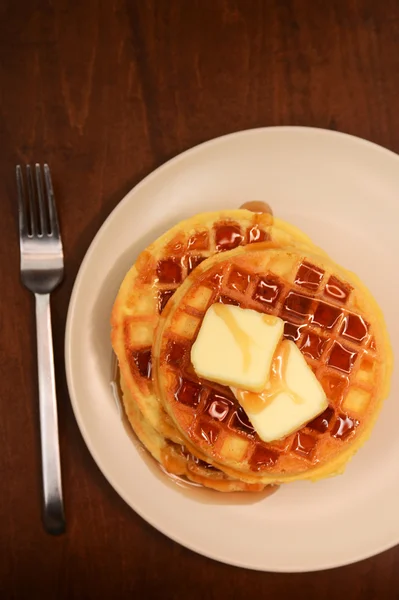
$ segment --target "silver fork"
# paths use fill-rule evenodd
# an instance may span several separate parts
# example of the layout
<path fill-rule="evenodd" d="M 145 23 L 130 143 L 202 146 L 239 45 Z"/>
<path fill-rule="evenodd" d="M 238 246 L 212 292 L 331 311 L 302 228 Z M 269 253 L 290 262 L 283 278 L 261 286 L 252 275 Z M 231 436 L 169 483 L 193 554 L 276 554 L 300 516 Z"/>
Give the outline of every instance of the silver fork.
<path fill-rule="evenodd" d="M 64 265 L 62 245 L 50 171 L 47 163 L 43 167 L 46 190 L 45 195 L 41 165 L 35 164 L 34 175 L 29 164 L 26 168 L 26 187 L 21 166 L 16 166 L 16 174 L 18 194 L 19 222 L 21 262 L 21 274 L 22 284 L 35 295 L 38 366 L 42 474 L 43 484 L 43 519 L 45 528 L 49 533 L 57 535 L 65 531 L 65 523 L 62 491 L 54 365 L 50 305 L 50 292 L 56 288 L 63 278 Z"/>

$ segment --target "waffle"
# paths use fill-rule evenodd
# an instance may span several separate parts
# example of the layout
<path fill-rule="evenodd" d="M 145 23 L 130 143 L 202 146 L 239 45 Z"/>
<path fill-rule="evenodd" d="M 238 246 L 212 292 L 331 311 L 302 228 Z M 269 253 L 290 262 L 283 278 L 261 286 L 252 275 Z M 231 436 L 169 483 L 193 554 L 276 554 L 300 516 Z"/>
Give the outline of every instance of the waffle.
<path fill-rule="evenodd" d="M 209 259 L 184 281 L 162 314 L 153 348 L 153 377 L 157 394 L 190 451 L 230 475 L 248 482 L 281 483 L 298 479 L 316 479 L 341 472 L 346 463 L 369 435 L 383 400 L 387 395 L 392 364 L 392 354 L 382 314 L 369 292 L 357 278 L 328 259 L 305 249 L 273 248 L 269 242 L 237 249 Z M 257 436 L 246 415 L 228 388 L 197 378 L 190 361 L 190 351 L 207 308 L 215 302 L 230 303 L 280 317 L 285 321 L 284 337 L 296 343 L 325 390 L 329 405 L 325 412 L 296 432 L 279 441 L 266 444 Z"/>
<path fill-rule="evenodd" d="M 142 253 L 123 281 L 112 311 L 112 344 L 118 359 L 124 391 L 123 400 L 125 411 L 133 429 L 139 428 L 138 436 L 154 456 L 169 471 L 181 475 L 182 461 L 166 459 L 160 448 L 173 448 L 173 453 L 182 448 L 183 438 L 163 408 L 155 392 L 151 378 L 152 364 L 151 354 L 153 335 L 161 314 L 171 296 L 192 270 L 205 259 L 217 253 L 236 246 L 269 240 L 278 245 L 294 244 L 314 248 L 308 237 L 292 226 L 274 218 L 269 214 L 255 214 L 247 209 L 212 213 L 205 213 L 178 224 L 157 240 Z M 183 452 L 185 475 L 194 482 L 200 476 L 204 485 L 220 489 L 255 489 L 246 487 L 242 483 L 221 481 L 221 473 L 216 469 L 210 469 L 193 453 Z M 143 434 L 144 429 L 148 435 Z"/>
<path fill-rule="evenodd" d="M 111 319 L 111 341 L 118 360 L 120 369 L 126 384 L 144 416 L 156 430 L 177 443 L 181 443 L 181 438 L 160 405 L 151 380 L 151 351 L 154 332 L 162 312 L 171 296 L 192 270 L 206 258 L 216 253 L 241 245 L 270 240 L 279 245 L 301 244 L 314 247 L 308 238 L 298 230 L 265 214 L 257 214 L 244 210 L 204 213 L 178 224 L 142 252 L 124 279 L 114 304 Z"/>

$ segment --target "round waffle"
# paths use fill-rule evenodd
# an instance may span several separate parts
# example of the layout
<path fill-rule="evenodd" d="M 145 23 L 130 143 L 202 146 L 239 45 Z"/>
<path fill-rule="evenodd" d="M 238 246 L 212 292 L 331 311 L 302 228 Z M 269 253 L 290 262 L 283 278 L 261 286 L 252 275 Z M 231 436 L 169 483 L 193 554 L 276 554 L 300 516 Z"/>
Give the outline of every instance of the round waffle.
<path fill-rule="evenodd" d="M 256 214 L 246 209 L 202 214 L 182 222 L 164 234 L 142 253 L 123 281 L 112 311 L 112 344 L 118 359 L 124 391 L 123 401 L 126 414 L 133 428 L 139 427 L 141 432 L 148 425 L 146 430 L 153 433 L 153 443 L 147 443 L 152 437 L 138 434 L 151 453 L 171 472 L 179 476 L 181 468 L 176 461 L 167 460 L 158 450 L 162 447 L 175 445 L 180 448 L 183 443 L 182 436 L 163 408 L 154 390 L 151 375 L 152 366 L 151 357 L 153 335 L 161 314 L 171 296 L 192 270 L 205 259 L 215 254 L 241 245 L 270 240 L 277 245 L 297 244 L 301 246 L 314 247 L 308 237 L 294 227 L 274 218 L 269 214 Z M 206 469 L 206 480 L 200 472 L 207 487 L 245 489 L 242 483 L 220 485 L 220 473 L 215 469 Z M 198 481 L 199 459 L 187 451 L 184 455 L 186 476 L 192 480 Z"/>
<path fill-rule="evenodd" d="M 144 416 L 156 430 L 177 443 L 181 442 L 180 436 L 161 407 L 151 380 L 151 351 L 154 334 L 160 315 L 174 292 L 197 265 L 210 256 L 249 243 L 271 241 L 281 246 L 302 244 L 314 247 L 309 239 L 301 232 L 267 214 L 258 214 L 245 210 L 236 210 L 211 213 L 204 213 L 180 223 L 168 231 L 140 254 L 135 264 L 126 275 L 115 301 L 111 317 L 111 340 L 125 383 Z"/>
<path fill-rule="evenodd" d="M 308 478 L 315 479 L 341 472 L 346 462 L 368 437 L 388 388 L 392 361 L 390 346 L 382 314 L 370 293 L 357 278 L 328 259 L 305 249 L 274 248 L 267 243 L 242 248 L 208 259 L 181 286 L 162 314 L 153 349 L 154 380 L 158 396 L 184 439 L 185 445 L 198 456 L 232 476 L 251 482 L 273 483 Z M 231 303 L 280 317 L 285 321 L 284 337 L 297 344 L 325 390 L 329 405 L 325 412 L 296 432 L 279 441 L 268 443 L 261 441 L 229 389 L 197 378 L 190 361 L 190 351 L 207 308 L 215 302 Z"/>

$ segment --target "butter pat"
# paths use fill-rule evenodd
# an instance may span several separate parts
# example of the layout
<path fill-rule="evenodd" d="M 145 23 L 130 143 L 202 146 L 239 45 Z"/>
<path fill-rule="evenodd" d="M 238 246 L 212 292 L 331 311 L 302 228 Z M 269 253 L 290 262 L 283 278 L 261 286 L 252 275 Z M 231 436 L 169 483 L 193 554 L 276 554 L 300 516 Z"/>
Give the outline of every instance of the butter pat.
<path fill-rule="evenodd" d="M 321 413 L 327 408 L 328 404 L 324 390 L 298 348 L 293 342 L 285 340 L 281 344 L 273 363 L 270 380 L 263 392 L 259 394 L 255 394 L 242 390 L 231 388 L 238 401 L 243 407 L 251 423 L 261 439 L 266 442 L 282 439 L 291 433 L 299 429 Z"/>
<path fill-rule="evenodd" d="M 218 383 L 257 392 L 262 391 L 266 386 L 274 354 L 283 333 L 284 324 L 282 320 L 274 316 L 266 315 L 250 309 L 244 309 L 236 306 L 215 303 L 207 310 L 197 338 L 191 349 L 191 359 L 194 369 L 199 376 Z"/>

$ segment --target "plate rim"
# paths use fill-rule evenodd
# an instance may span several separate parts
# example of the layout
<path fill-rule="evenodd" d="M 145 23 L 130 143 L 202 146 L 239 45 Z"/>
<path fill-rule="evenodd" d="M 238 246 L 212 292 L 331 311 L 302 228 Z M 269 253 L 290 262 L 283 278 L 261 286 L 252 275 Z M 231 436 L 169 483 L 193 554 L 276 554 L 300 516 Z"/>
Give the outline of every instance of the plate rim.
<path fill-rule="evenodd" d="M 156 530 L 186 548 L 207 558 L 233 566 L 263 572 L 290 573 L 309 573 L 339 568 L 369 559 L 393 548 L 399 544 L 399 540 L 380 545 L 377 549 L 360 553 L 356 556 L 338 563 L 332 559 L 319 566 L 311 567 L 304 567 L 299 564 L 294 566 L 266 568 L 249 564 L 244 561 L 214 554 L 209 550 L 184 539 L 180 535 L 170 531 L 144 510 L 140 507 L 135 506 L 116 482 L 112 474 L 108 473 L 103 465 L 84 422 L 75 393 L 70 355 L 71 349 L 71 336 L 75 309 L 81 283 L 86 267 L 95 252 L 103 234 L 112 219 L 116 218 L 118 213 L 136 192 L 142 187 L 161 175 L 163 171 L 184 160 L 191 155 L 208 147 L 223 143 L 230 138 L 253 134 L 257 135 L 271 131 L 312 133 L 316 135 L 323 135 L 348 140 L 360 146 L 367 146 L 374 150 L 393 158 L 399 162 L 399 154 L 372 141 L 347 133 L 319 127 L 295 126 L 279 126 L 259 127 L 240 130 L 216 137 L 197 144 L 176 155 L 160 165 L 146 175 L 125 194 L 108 215 L 91 241 L 78 270 L 73 286 L 68 306 L 65 330 L 64 352 L 65 358 L 65 369 L 69 396 L 75 418 L 84 441 L 93 459 L 105 478 L 127 505 Z"/>

